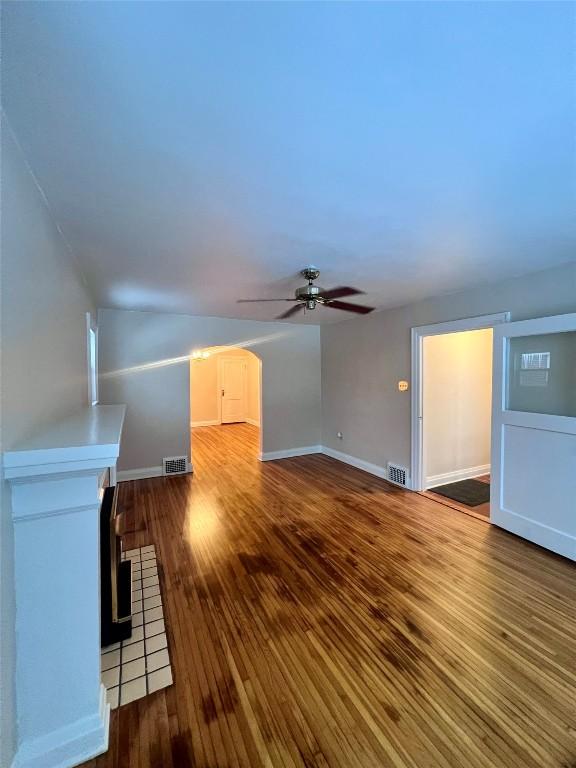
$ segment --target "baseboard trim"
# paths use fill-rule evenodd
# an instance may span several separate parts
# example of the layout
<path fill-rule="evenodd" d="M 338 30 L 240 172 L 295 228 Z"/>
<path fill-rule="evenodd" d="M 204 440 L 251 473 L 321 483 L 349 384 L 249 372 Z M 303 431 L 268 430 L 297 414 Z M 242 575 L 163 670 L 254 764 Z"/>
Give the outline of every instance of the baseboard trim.
<path fill-rule="evenodd" d="M 260 456 L 260 461 L 270 461 L 313 454 L 322 453 L 322 446 L 318 445 L 314 446 L 308 446 L 285 450 L 262 453 Z"/>
<path fill-rule="evenodd" d="M 564 532 L 546 525 L 543 523 L 508 510 L 491 509 L 490 522 L 518 536 L 576 562 L 576 537 Z"/>
<path fill-rule="evenodd" d="M 163 470 L 162 466 L 152 466 L 154 467 L 138 468 L 127 470 L 117 471 L 117 482 L 124 482 L 142 479 L 152 478 L 156 477 L 163 476 Z M 187 465 L 187 473 L 193 473 L 193 465 L 189 462 Z"/>
<path fill-rule="evenodd" d="M 199 427 L 210 426 L 221 425 L 221 421 L 219 419 L 215 420 L 196 421 L 190 422 L 190 428 Z"/>
<path fill-rule="evenodd" d="M 247 418 L 245 422 L 259 428 L 260 427 L 260 423 L 258 420 L 254 419 Z"/>
<path fill-rule="evenodd" d="M 117 472 L 117 482 L 122 482 L 156 477 L 161 476 L 163 471 L 162 466 L 152 466 L 154 467 L 139 468 L 127 470 L 121 470 Z"/>
<path fill-rule="evenodd" d="M 433 476 L 426 478 L 426 489 L 429 490 L 436 486 L 468 479 L 472 479 L 479 476 L 485 475 L 490 473 L 491 468 L 490 464 L 486 464 L 454 471 Z"/>
<path fill-rule="evenodd" d="M 324 446 L 321 451 L 325 455 L 349 465 L 367 472 L 382 479 L 387 480 L 387 472 L 386 468 L 331 448 Z M 403 487 L 409 488 L 409 485 Z"/>
<path fill-rule="evenodd" d="M 84 718 L 32 741 L 21 744 L 12 764 L 12 768 L 72 768 L 107 751 L 109 738 L 110 705 L 106 701 L 106 688 L 100 684 L 99 713 Z"/>
<path fill-rule="evenodd" d="M 261 455 L 261 460 L 266 461 L 320 453 L 334 459 L 369 473 L 382 479 L 387 480 L 387 468 L 380 466 L 328 447 L 319 445 L 281 451 L 265 453 Z M 407 485 L 402 487 L 408 490 L 412 490 L 409 478 Z"/>

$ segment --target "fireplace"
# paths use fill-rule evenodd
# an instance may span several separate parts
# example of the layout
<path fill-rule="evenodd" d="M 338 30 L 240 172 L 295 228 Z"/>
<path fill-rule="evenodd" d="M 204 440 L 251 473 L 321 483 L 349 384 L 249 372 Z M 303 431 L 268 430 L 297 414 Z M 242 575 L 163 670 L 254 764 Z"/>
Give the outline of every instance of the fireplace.
<path fill-rule="evenodd" d="M 131 560 L 122 560 L 122 514 L 117 512 L 117 486 L 109 486 L 104 491 L 100 513 L 101 585 L 101 646 L 104 647 L 129 638 L 132 633 L 132 587 Z"/>

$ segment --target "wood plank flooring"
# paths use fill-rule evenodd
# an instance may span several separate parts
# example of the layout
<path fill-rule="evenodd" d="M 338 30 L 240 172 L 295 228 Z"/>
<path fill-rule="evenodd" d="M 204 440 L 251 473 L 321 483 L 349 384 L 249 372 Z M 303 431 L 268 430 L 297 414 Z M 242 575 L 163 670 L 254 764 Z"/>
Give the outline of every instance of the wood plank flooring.
<path fill-rule="evenodd" d="M 119 497 L 132 531 L 125 546 L 156 544 L 175 685 L 113 712 L 109 752 L 85 765 L 90 768 L 472 768 L 574 768 L 576 764 L 576 594 L 574 565 L 505 532 L 323 456 L 309 456 L 261 464 L 256 460 L 257 430 L 245 424 L 193 430 L 195 475 L 122 483 Z"/>

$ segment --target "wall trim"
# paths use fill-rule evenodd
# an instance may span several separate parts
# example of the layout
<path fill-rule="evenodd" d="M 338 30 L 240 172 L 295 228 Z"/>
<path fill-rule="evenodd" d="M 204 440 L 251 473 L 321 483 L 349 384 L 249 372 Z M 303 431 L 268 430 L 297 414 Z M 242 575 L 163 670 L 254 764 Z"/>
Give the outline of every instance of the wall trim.
<path fill-rule="evenodd" d="M 291 449 L 270 452 L 262 453 L 260 455 L 260 461 L 270 461 L 314 454 L 322 453 L 322 446 L 318 445 L 313 446 L 308 446 Z"/>
<path fill-rule="evenodd" d="M 490 328 L 510 321 L 511 313 L 508 311 L 497 313 L 454 320 L 422 326 L 411 327 L 411 453 L 410 470 L 412 489 L 416 491 L 426 491 L 424 474 L 423 439 L 423 338 L 428 336 Z"/>
<path fill-rule="evenodd" d="M 153 466 L 153 467 L 130 469 L 131 470 L 117 470 L 117 482 L 122 482 L 155 477 L 161 476 L 163 470 L 162 466 Z"/>
<path fill-rule="evenodd" d="M 108 748 L 109 733 L 110 706 L 106 701 L 106 688 L 100 683 L 99 706 L 98 713 L 84 718 L 32 741 L 21 743 L 10 768 L 68 768 L 84 762 L 106 752 Z"/>
<path fill-rule="evenodd" d="M 138 468 L 127 470 L 121 470 L 117 472 L 117 482 L 123 482 L 135 480 L 151 478 L 163 476 L 163 466 L 152 466 L 154 467 Z M 193 473 L 193 465 L 189 461 L 187 464 L 187 473 Z"/>
<path fill-rule="evenodd" d="M 209 420 L 190 422 L 190 427 L 193 428 L 197 427 L 214 426 L 218 426 L 222 425 L 221 421 L 217 419 L 213 420 Z M 260 427 L 260 423 L 258 419 L 246 418 L 245 422 L 254 426 Z"/>
<path fill-rule="evenodd" d="M 546 525 L 538 521 L 508 510 L 495 509 L 495 505 L 491 508 L 490 523 L 497 525 L 507 531 L 542 547 L 572 560 L 576 562 L 576 537 L 567 533 Z"/>
<path fill-rule="evenodd" d="M 387 480 L 387 468 L 364 460 L 349 454 L 324 446 L 322 446 L 322 453 L 327 456 L 369 473 L 382 479 Z M 403 486 L 408 490 L 411 490 L 410 478 L 408 478 L 407 486 Z"/>
<path fill-rule="evenodd" d="M 434 487 L 445 484 L 473 478 L 490 473 L 491 465 L 486 464 L 473 467 L 466 468 L 432 476 L 426 478 L 426 489 L 429 490 Z"/>

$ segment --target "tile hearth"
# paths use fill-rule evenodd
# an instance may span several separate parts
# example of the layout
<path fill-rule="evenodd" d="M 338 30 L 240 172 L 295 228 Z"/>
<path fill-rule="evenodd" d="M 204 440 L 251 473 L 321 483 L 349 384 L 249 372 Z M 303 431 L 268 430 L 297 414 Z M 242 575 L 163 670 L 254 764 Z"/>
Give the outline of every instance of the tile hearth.
<path fill-rule="evenodd" d="M 132 560 L 133 633 L 130 639 L 101 649 L 101 679 L 107 689 L 107 697 L 112 709 L 169 686 L 173 681 L 166 636 L 155 549 L 154 544 L 124 552 L 121 558 Z"/>

